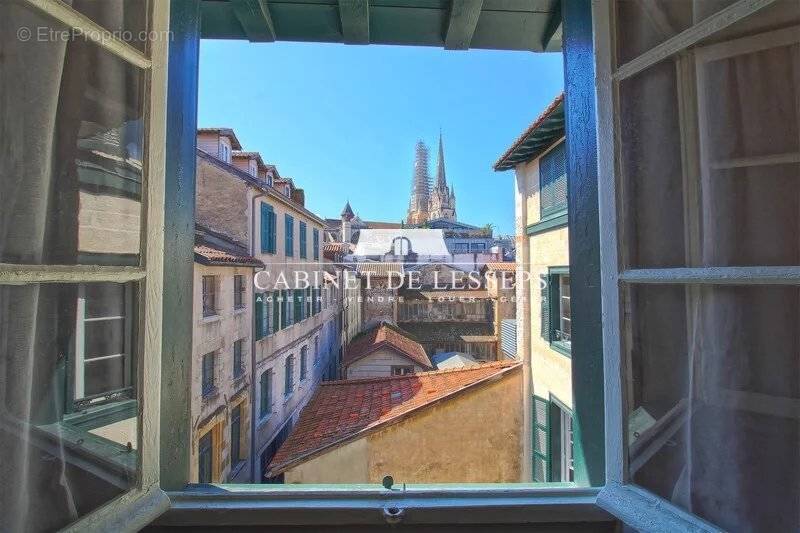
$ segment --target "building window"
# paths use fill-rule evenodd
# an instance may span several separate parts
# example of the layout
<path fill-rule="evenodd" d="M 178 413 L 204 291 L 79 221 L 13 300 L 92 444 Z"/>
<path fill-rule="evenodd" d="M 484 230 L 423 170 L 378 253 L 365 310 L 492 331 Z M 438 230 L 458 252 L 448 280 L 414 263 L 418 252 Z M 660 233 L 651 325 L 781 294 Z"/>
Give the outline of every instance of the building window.
<path fill-rule="evenodd" d="M 301 221 L 299 224 L 299 254 L 300 258 L 305 259 L 307 258 L 307 226 L 305 222 Z"/>
<path fill-rule="evenodd" d="M 391 376 L 402 376 L 407 375 L 414 374 L 414 366 L 391 366 Z"/>
<path fill-rule="evenodd" d="M 260 399 L 259 408 L 259 418 L 264 419 L 272 412 L 272 400 L 273 378 L 273 372 L 271 369 L 262 373 L 260 377 L 259 388 Z"/>
<path fill-rule="evenodd" d="M 76 407 L 80 409 L 83 405 L 100 403 L 124 392 L 126 396 L 132 396 L 133 336 L 134 322 L 131 318 L 133 311 L 133 286 L 111 283 L 90 283 L 79 285 L 76 312 L 77 318 L 75 342 L 75 372 L 73 397 L 76 401 Z"/>
<path fill-rule="evenodd" d="M 282 302 L 281 301 L 281 292 L 276 290 L 272 292 L 272 313 L 273 311 L 272 319 L 272 331 L 275 332 L 279 331 L 283 327 L 281 311 Z"/>
<path fill-rule="evenodd" d="M 220 141 L 220 157 L 223 162 L 230 164 L 231 162 L 231 150 L 227 143 L 221 140 Z"/>
<path fill-rule="evenodd" d="M 272 332 L 269 327 L 270 325 L 270 304 L 267 293 L 256 293 L 254 299 L 254 313 L 255 335 L 256 341 L 266 336 Z"/>
<path fill-rule="evenodd" d="M 202 359 L 202 392 L 203 398 L 214 392 L 215 388 L 215 352 L 211 352 L 204 355 Z"/>
<path fill-rule="evenodd" d="M 468 253 L 469 251 L 469 243 L 465 243 L 461 242 L 463 243 L 456 243 L 453 245 L 453 249 L 454 253 Z"/>
<path fill-rule="evenodd" d="M 246 288 L 245 279 L 245 275 L 234 275 L 233 281 L 234 281 L 234 309 L 240 309 L 245 307 Z"/>
<path fill-rule="evenodd" d="M 559 401 L 551 395 L 549 403 L 549 417 L 550 459 L 549 457 L 550 470 L 549 481 L 556 482 L 574 482 L 573 438 L 572 421 L 572 412 Z"/>
<path fill-rule="evenodd" d="M 288 397 L 288 396 L 292 394 L 294 385 L 294 355 L 289 355 L 285 362 L 285 384 L 284 395 Z"/>
<path fill-rule="evenodd" d="M 314 365 L 316 366 L 318 365 L 320 361 L 319 342 L 319 338 L 317 335 L 314 339 Z"/>
<path fill-rule="evenodd" d="M 320 243 L 319 236 L 320 238 L 319 230 L 315 228 L 312 232 L 313 246 L 313 258 L 316 262 L 320 257 Z"/>
<path fill-rule="evenodd" d="M 543 156 L 540 161 L 540 218 L 545 218 L 563 213 L 567 208 L 567 178 L 566 171 L 565 142 L 561 143 Z"/>
<path fill-rule="evenodd" d="M 243 353 L 243 349 L 244 339 L 237 339 L 233 344 L 233 377 L 236 378 L 241 377 L 244 373 Z"/>
<path fill-rule="evenodd" d="M 213 479 L 213 430 L 209 430 L 200 438 L 198 448 L 198 479 L 199 483 L 211 483 Z"/>
<path fill-rule="evenodd" d="M 294 220 L 292 216 L 286 213 L 285 218 L 285 255 L 288 257 L 293 257 L 294 253 Z"/>
<path fill-rule="evenodd" d="M 307 376 L 307 358 L 308 346 L 302 346 L 300 354 L 300 381 L 306 380 Z"/>
<path fill-rule="evenodd" d="M 206 317 L 217 315 L 217 289 L 216 291 L 217 280 L 217 276 L 202 276 L 202 307 L 203 316 Z"/>
<path fill-rule="evenodd" d="M 276 216 L 273 207 L 270 205 L 265 203 L 261 203 L 261 219 L 260 223 L 261 249 L 261 253 L 276 253 Z"/>
<path fill-rule="evenodd" d="M 231 456 L 231 467 L 238 465 L 242 461 L 241 454 L 241 405 L 238 405 L 233 408 L 231 416 L 230 438 Z"/>
<path fill-rule="evenodd" d="M 477 243 L 471 243 L 470 247 L 471 251 L 475 252 L 478 251 L 478 252 L 487 250 L 486 249 L 486 243 L 481 242 Z"/>
<path fill-rule="evenodd" d="M 570 278 L 568 272 L 568 267 L 554 267 L 549 269 L 548 274 L 540 276 L 541 294 L 541 337 L 551 343 L 552 347 L 566 355 L 570 355 L 571 347 Z"/>

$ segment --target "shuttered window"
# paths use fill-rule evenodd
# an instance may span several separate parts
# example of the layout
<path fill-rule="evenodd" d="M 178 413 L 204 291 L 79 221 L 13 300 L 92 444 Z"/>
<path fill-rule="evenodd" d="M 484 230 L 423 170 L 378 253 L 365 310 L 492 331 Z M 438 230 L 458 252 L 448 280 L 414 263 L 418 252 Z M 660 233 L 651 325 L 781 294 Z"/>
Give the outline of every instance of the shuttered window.
<path fill-rule="evenodd" d="M 273 332 L 278 332 L 281 328 L 280 297 L 280 291 L 272 291 L 272 299 L 273 321 L 272 319 L 273 327 Z"/>
<path fill-rule="evenodd" d="M 292 257 L 294 254 L 294 220 L 291 215 L 285 214 L 285 255 L 288 257 Z"/>
<path fill-rule="evenodd" d="M 540 332 L 542 338 L 549 342 L 551 340 L 550 319 L 550 300 L 549 296 L 550 290 L 550 280 L 548 274 L 540 274 L 540 289 L 541 299 L 540 297 L 541 307 Z"/>
<path fill-rule="evenodd" d="M 307 227 L 306 223 L 301 221 L 299 224 L 299 256 L 304 259 L 307 258 Z"/>
<path fill-rule="evenodd" d="M 534 482 L 545 482 L 549 481 L 550 466 L 549 433 L 550 429 L 549 422 L 549 401 L 543 398 L 537 396 L 533 396 L 533 434 L 532 438 L 533 448 L 533 478 Z"/>
<path fill-rule="evenodd" d="M 265 297 L 265 293 L 256 293 L 254 300 L 255 326 L 255 336 L 257 341 L 266 335 L 266 331 L 264 327 L 264 316 L 266 309 L 264 305 Z"/>
<path fill-rule="evenodd" d="M 319 229 L 313 229 L 313 259 L 318 261 L 320 257 L 319 252 Z"/>
<path fill-rule="evenodd" d="M 272 370 L 267 370 L 260 375 L 260 390 L 259 417 L 264 418 L 270 414 L 272 410 Z"/>
<path fill-rule="evenodd" d="M 567 209 L 567 183 L 565 149 L 565 143 L 563 141 L 540 159 L 540 215 L 542 219 L 562 212 Z"/>
<path fill-rule="evenodd" d="M 276 249 L 276 218 L 273 208 L 269 204 L 263 203 L 261 205 L 261 249 L 262 253 L 275 253 Z"/>

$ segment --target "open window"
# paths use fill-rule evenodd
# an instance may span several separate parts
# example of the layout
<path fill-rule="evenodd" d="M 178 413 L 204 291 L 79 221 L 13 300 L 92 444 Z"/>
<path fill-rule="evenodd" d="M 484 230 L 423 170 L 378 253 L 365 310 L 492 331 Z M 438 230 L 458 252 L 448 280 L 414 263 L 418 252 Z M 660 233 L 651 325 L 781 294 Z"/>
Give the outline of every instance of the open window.
<path fill-rule="evenodd" d="M 800 202 L 800 5 L 796 2 L 619 2 L 597 5 L 598 36 L 599 122 L 608 126 L 609 135 L 600 135 L 601 228 L 603 267 L 604 346 L 608 383 L 608 486 L 600 500 L 614 511 L 622 501 L 662 510 L 654 513 L 677 524 L 740 530 L 794 530 L 800 527 L 796 510 L 800 495 L 798 453 L 800 400 L 797 328 L 798 308 Z"/>

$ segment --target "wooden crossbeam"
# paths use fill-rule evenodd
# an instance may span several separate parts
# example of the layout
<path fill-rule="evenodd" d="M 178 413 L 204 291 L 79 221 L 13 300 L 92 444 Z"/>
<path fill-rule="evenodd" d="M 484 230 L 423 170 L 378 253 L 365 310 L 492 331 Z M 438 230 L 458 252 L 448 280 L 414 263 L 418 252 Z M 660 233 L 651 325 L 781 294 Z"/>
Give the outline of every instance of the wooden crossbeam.
<path fill-rule="evenodd" d="M 447 28 L 444 40 L 445 42 L 445 49 L 452 50 L 467 50 L 471 43 L 482 8 L 483 0 L 452 0 L 450 10 Z"/>
<path fill-rule="evenodd" d="M 276 38 L 274 27 L 268 6 L 268 0 L 232 0 L 232 6 L 236 17 L 248 38 L 252 42 L 274 42 Z"/>
<path fill-rule="evenodd" d="M 338 0 L 340 19 L 343 37 L 344 44 L 369 44 L 370 40 L 369 23 L 369 0 Z"/>

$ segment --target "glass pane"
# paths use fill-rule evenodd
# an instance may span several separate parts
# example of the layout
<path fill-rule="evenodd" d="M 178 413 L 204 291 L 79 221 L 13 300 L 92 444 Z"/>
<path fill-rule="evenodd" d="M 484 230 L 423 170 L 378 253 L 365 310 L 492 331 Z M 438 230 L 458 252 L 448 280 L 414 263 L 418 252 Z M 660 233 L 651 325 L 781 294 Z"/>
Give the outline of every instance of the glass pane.
<path fill-rule="evenodd" d="M 98 357 L 120 354 L 125 352 L 125 319 L 113 319 L 109 320 L 84 322 L 84 356 L 87 360 Z"/>
<path fill-rule="evenodd" d="M 83 38 L 66 39 L 58 37 L 68 30 L 35 10 L 16 3 L 2 2 L 3 17 L 0 21 L 0 46 L 4 52 L 0 67 L 0 113 L 4 127 L 14 129 L 2 132 L 4 155 L 0 160 L 0 236 L 0 262 L 25 264 L 90 264 L 139 265 L 143 151 L 143 73 Z M 19 31 L 35 31 L 27 41 L 16 38 Z"/>
<path fill-rule="evenodd" d="M 651 1 L 631 0 L 618 0 L 617 5 L 617 23 L 618 66 L 626 63 L 693 25 L 733 3 L 736 0 L 655 0 Z"/>
<path fill-rule="evenodd" d="M 800 314 L 800 289 L 793 287 L 681 286 L 641 286 L 630 289 L 628 301 L 630 324 L 624 351 L 629 361 L 626 376 L 628 403 L 628 448 L 630 475 L 633 482 L 725 529 L 741 531 L 797 531 L 800 525 L 796 510 L 800 492 L 800 425 L 798 421 L 800 394 L 800 340 L 796 331 Z"/>
<path fill-rule="evenodd" d="M 125 315 L 125 301 L 124 294 L 126 285 L 114 283 L 96 283 L 84 285 L 85 305 L 85 318 L 116 317 Z"/>
<path fill-rule="evenodd" d="M 74 9 L 80 12 L 109 31 L 110 35 L 127 43 L 141 51 L 145 50 L 148 39 L 147 24 L 148 0 L 73 0 L 71 4 Z"/>
<path fill-rule="evenodd" d="M 675 64 L 671 61 L 665 61 L 621 83 L 619 91 L 621 155 L 619 164 L 620 176 L 622 221 L 620 241 L 623 245 L 622 260 L 625 267 L 665 267 L 685 265 L 684 224 L 684 194 L 682 160 L 681 127 L 678 114 L 677 73 Z"/>
<path fill-rule="evenodd" d="M 0 471 L 6 480 L 14 479 L 13 490 L 0 491 L 0 506 L 3 510 L 3 528 L 12 531 L 49 531 L 59 529 L 135 486 L 138 467 L 138 408 L 132 371 L 136 362 L 122 357 L 90 361 L 82 358 L 80 338 L 82 295 L 103 293 L 96 286 L 71 284 L 42 284 L 21 286 L 0 286 L 0 384 L 3 406 L 3 423 L 0 432 Z M 137 286 L 129 284 L 128 293 L 135 294 Z"/>

